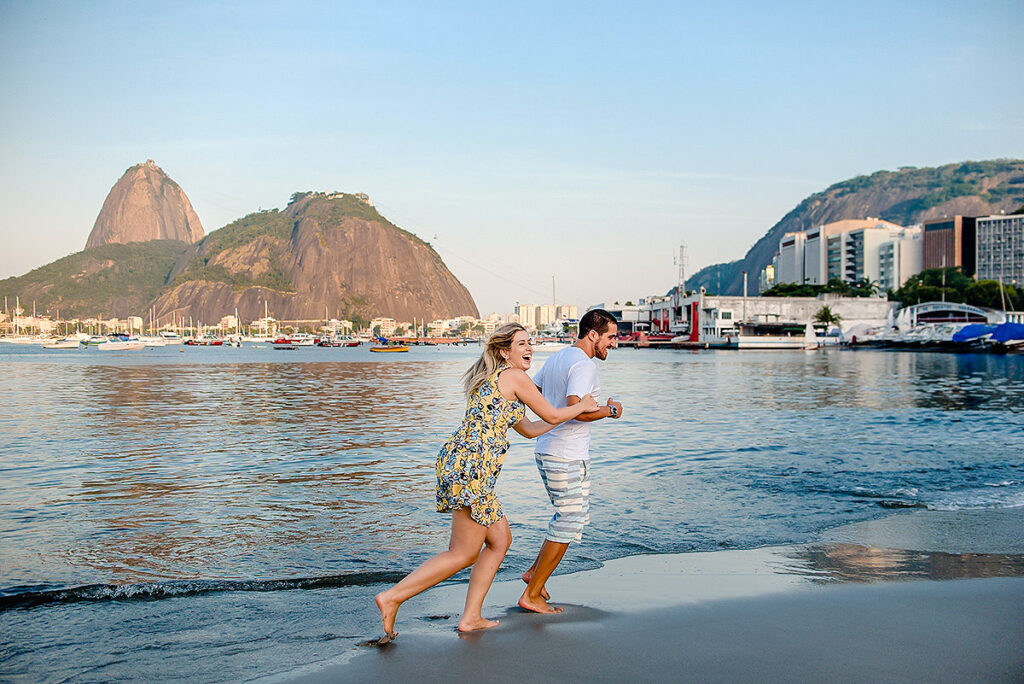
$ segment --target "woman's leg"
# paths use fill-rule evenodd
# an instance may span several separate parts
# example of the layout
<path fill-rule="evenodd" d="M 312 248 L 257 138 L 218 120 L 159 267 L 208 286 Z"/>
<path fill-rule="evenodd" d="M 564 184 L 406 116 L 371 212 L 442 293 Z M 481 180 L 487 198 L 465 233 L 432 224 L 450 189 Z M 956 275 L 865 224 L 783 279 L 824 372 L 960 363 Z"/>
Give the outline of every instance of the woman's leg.
<path fill-rule="evenodd" d="M 403 602 L 446 579 L 475 562 L 480 554 L 480 550 L 489 529 L 473 521 L 468 508 L 460 508 L 452 512 L 451 538 L 448 550 L 429 559 L 393 587 L 376 595 L 375 601 L 381 613 L 383 627 L 386 634 L 392 638 L 396 636 L 394 625 L 398 609 Z"/>
<path fill-rule="evenodd" d="M 507 519 L 503 516 L 499 521 L 488 527 L 484 543 L 485 547 L 479 552 L 479 557 L 471 573 L 465 607 L 458 627 L 460 631 L 469 631 L 489 628 L 497 625 L 498 621 L 491 621 L 481 618 L 482 604 L 497 572 L 511 544 L 511 534 Z"/>

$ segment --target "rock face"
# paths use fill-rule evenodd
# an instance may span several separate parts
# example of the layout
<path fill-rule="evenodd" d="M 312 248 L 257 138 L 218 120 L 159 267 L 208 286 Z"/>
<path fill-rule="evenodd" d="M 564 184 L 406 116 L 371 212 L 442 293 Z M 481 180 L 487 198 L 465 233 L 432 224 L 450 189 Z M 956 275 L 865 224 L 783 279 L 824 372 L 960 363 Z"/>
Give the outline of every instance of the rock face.
<path fill-rule="evenodd" d="M 265 308 L 278 320 L 322 320 L 324 316 L 368 319 L 374 316 L 388 316 L 402 322 L 415 318 L 428 320 L 479 314 L 470 293 L 446 267 L 437 253 L 425 242 L 385 220 L 364 196 L 341 193 L 297 193 L 284 211 L 270 210 L 250 215 L 214 232 L 190 248 L 179 260 L 168 279 L 168 289 L 153 303 L 159 316 L 174 314 L 212 323 L 236 308 L 244 321 L 263 317 Z"/>
<path fill-rule="evenodd" d="M 934 168 L 904 168 L 897 171 L 882 171 L 838 183 L 805 199 L 774 226 L 749 250 L 743 259 L 726 264 L 718 264 L 703 268 L 687 280 L 687 289 L 707 288 L 709 292 L 733 295 L 742 294 L 742 272 L 747 270 L 751 292 L 756 294 L 759 272 L 770 263 L 783 234 L 804 230 L 843 219 L 879 218 L 906 226 L 937 218 L 956 215 L 985 216 L 1005 211 L 1010 213 L 1024 201 L 1024 160 L 999 160 L 951 164 Z"/>
<path fill-rule="evenodd" d="M 175 240 L 190 244 L 202 239 L 204 232 L 201 223 L 184 191 L 151 160 L 128 169 L 109 192 L 87 241 L 86 248 L 115 243 L 145 242 L 152 240 Z"/>

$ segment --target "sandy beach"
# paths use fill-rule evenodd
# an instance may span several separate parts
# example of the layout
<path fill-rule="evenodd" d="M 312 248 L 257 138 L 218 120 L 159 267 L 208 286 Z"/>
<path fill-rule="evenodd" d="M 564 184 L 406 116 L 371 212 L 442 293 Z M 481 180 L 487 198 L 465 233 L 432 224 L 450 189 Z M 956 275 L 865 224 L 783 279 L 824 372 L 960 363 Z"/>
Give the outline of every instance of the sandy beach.
<path fill-rule="evenodd" d="M 462 636 L 454 630 L 465 589 L 461 582 L 445 585 L 409 601 L 398 618 L 399 639 L 387 646 L 350 649 L 273 680 L 306 682 L 421 681 L 738 681 L 1024 681 L 1024 541 L 1019 536 L 1024 510 L 1006 511 L 911 512 L 828 531 L 817 544 L 689 554 L 635 556 L 608 562 L 601 569 L 553 577 L 549 585 L 554 602 L 565 607 L 563 615 L 537 616 L 513 607 L 523 585 L 513 581 L 496 583 L 488 597 L 485 614 L 502 622 L 496 629 Z M 948 548 L 921 550 L 917 541 L 935 546 L 947 535 Z M 974 531 L 973 541 L 962 533 Z"/>

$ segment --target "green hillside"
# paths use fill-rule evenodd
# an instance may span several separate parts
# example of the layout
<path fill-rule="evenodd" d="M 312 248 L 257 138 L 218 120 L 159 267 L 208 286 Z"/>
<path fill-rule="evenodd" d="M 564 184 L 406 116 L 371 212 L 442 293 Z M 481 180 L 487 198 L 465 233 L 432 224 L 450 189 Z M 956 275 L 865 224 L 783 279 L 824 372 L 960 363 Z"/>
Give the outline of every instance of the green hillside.
<path fill-rule="evenodd" d="M 261 286 L 283 292 L 293 291 L 292 283 L 283 266 L 283 261 L 287 254 L 287 244 L 294 226 L 294 220 L 280 213 L 276 208 L 250 214 L 210 233 L 190 249 L 183 266 L 175 269 L 173 280 L 174 284 L 192 280 L 228 284 L 237 289 L 255 286 Z M 261 254 L 269 263 L 268 269 L 257 271 L 250 269 L 231 269 L 216 261 L 223 252 L 260 241 Z"/>
<path fill-rule="evenodd" d="M 756 292 L 759 273 L 770 263 L 783 234 L 845 219 L 879 218 L 907 226 L 947 215 L 959 214 L 977 216 L 1012 212 L 1024 202 L 1024 160 L 1002 159 L 987 161 L 970 161 L 931 168 L 903 167 L 895 171 L 880 171 L 840 182 L 806 198 L 788 213 L 751 247 L 743 258 L 726 264 L 716 264 L 703 268 L 687 280 L 688 289 L 704 286 L 709 292 L 734 295 L 742 293 L 742 271 L 748 271 L 752 292 Z"/>
<path fill-rule="evenodd" d="M 62 318 L 142 314 L 150 302 L 161 292 L 176 261 L 187 249 L 186 243 L 175 241 L 150 241 L 124 244 L 107 244 L 75 253 L 20 276 L 0 280 L 0 297 L 6 296 L 10 306 L 19 296 L 24 308 L 34 302 L 39 313 L 59 311 Z"/>

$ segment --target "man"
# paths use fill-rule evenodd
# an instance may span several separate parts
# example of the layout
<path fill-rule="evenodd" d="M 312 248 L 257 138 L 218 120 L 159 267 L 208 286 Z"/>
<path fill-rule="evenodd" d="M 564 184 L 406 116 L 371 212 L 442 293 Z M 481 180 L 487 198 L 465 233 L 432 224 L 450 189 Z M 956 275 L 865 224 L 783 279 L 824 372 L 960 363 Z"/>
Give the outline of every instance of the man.
<path fill-rule="evenodd" d="M 619 418 L 622 414 L 622 404 L 609 398 L 606 405 L 593 412 L 580 414 L 576 419 L 562 424 L 537 438 L 536 462 L 551 501 L 556 511 L 550 522 L 543 544 L 533 565 L 522 575 L 527 587 L 518 603 L 523 609 L 540 613 L 555 613 L 563 610 L 549 605 L 545 584 L 565 554 L 570 542 L 581 542 L 583 527 L 589 520 L 590 464 L 589 460 L 590 422 L 610 417 Z M 600 387 L 594 357 L 605 360 L 610 349 L 616 346 L 617 325 L 613 316 L 602 308 L 586 312 L 580 320 L 578 338 L 574 345 L 558 352 L 548 359 L 533 380 L 549 403 L 557 408 L 576 404 L 586 395 L 599 393 Z"/>

